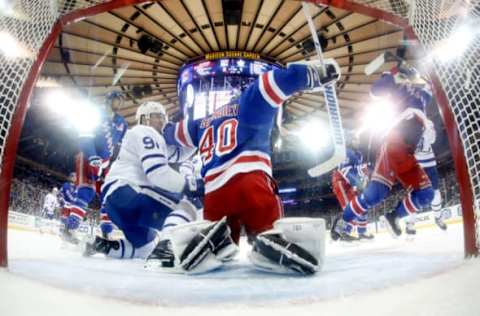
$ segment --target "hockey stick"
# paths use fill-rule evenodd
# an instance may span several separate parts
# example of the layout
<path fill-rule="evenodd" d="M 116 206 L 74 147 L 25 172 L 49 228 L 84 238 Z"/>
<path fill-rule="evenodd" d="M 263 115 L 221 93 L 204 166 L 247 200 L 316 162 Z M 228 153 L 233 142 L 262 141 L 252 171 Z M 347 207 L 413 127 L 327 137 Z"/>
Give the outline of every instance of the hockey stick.
<path fill-rule="evenodd" d="M 308 174 L 312 177 L 317 177 L 330 171 L 340 164 L 346 157 L 346 152 L 344 135 L 335 87 L 334 83 L 325 86 L 323 91 L 330 125 L 330 131 L 333 138 L 334 151 L 330 158 L 314 167 L 313 167 L 308 170 Z M 308 3 L 302 2 L 303 10 L 311 32 L 313 41 L 317 54 L 317 56 L 323 68 L 323 73 L 326 73 L 321 46 L 318 37 L 313 21 L 308 8 Z"/>

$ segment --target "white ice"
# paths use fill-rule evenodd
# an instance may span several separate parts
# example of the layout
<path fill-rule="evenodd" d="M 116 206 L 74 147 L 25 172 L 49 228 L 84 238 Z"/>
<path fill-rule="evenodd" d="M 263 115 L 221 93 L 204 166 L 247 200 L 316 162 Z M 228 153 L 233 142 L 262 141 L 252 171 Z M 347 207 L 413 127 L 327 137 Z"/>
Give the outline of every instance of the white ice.
<path fill-rule="evenodd" d="M 462 224 L 453 224 L 446 233 L 436 229 L 420 229 L 412 242 L 402 238 L 395 240 L 386 234 L 378 234 L 374 241 L 346 245 L 338 243 L 328 243 L 325 266 L 322 272 L 312 277 L 279 276 L 255 271 L 246 259 L 246 245 L 242 244 L 243 248 L 238 260 L 228 267 L 214 273 L 195 276 L 161 274 L 144 270 L 142 260 L 109 260 L 102 257 L 84 258 L 76 251 L 63 249 L 59 238 L 53 235 L 13 230 L 9 230 L 9 270 L 0 272 L 0 315 L 75 315 L 87 315 L 111 313 L 118 315 L 169 313 L 191 315 L 204 314 L 208 315 L 256 313 L 282 315 L 302 314 L 323 315 L 409 315 L 480 315 L 480 261 L 464 259 Z"/>

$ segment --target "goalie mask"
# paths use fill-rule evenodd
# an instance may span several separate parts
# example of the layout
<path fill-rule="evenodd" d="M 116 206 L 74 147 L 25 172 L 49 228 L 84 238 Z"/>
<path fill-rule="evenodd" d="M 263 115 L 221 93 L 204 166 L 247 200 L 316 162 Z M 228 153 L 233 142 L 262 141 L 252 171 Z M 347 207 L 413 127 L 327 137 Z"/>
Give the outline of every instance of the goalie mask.
<path fill-rule="evenodd" d="M 168 116 L 164 107 L 161 103 L 151 101 L 141 104 L 136 113 L 136 119 L 138 124 L 150 126 L 154 128 L 158 131 L 161 132 L 163 128 L 168 121 Z"/>

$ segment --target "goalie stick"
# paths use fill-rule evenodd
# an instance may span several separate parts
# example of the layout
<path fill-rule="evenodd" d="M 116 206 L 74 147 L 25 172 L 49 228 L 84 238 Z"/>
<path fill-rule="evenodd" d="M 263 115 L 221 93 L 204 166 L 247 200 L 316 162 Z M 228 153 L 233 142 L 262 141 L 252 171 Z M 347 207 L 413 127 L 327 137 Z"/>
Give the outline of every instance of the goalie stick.
<path fill-rule="evenodd" d="M 323 91 L 330 125 L 330 129 L 333 139 L 334 150 L 332 156 L 325 161 L 309 169 L 308 174 L 312 177 L 317 177 L 330 171 L 340 164 L 346 157 L 346 152 L 344 135 L 335 87 L 334 83 L 325 86 Z M 323 54 L 316 30 L 306 2 L 302 2 L 302 7 L 312 35 L 312 39 L 316 50 L 317 56 L 322 66 L 324 74 L 326 72 L 323 60 Z"/>

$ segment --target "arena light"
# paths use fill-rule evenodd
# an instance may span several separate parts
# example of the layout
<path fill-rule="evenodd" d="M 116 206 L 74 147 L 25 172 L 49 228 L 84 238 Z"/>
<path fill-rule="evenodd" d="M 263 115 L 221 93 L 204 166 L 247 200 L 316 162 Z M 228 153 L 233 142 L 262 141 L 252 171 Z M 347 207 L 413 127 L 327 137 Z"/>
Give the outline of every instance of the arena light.
<path fill-rule="evenodd" d="M 297 189 L 295 188 L 280 188 L 279 191 L 279 193 L 292 193 L 297 191 Z"/>
<path fill-rule="evenodd" d="M 472 42 L 477 32 L 477 31 L 466 24 L 464 24 L 456 28 L 448 38 L 443 41 L 434 49 L 432 53 L 432 57 L 442 62 L 446 63 L 454 60 L 462 56 Z"/>
<path fill-rule="evenodd" d="M 100 113 L 97 107 L 89 101 L 85 99 L 73 96 L 67 91 L 63 89 L 54 89 L 46 95 L 45 100 L 46 105 L 59 116 L 67 122 L 69 126 L 73 125 L 80 135 L 84 136 L 92 134 L 94 130 L 100 122 Z"/>
<path fill-rule="evenodd" d="M 361 119 L 361 125 L 359 129 L 358 134 L 367 130 L 376 133 L 381 133 L 386 131 L 393 123 L 395 119 L 395 107 L 392 101 L 388 98 L 383 98 L 375 100 L 368 104 L 364 113 Z"/>
<path fill-rule="evenodd" d="M 331 134 L 328 128 L 325 123 L 319 120 L 313 120 L 306 123 L 301 129 L 298 133 L 295 133 L 300 139 L 306 148 L 311 151 L 316 152 L 320 151 L 328 147 L 331 142 Z"/>
<path fill-rule="evenodd" d="M 7 32 L 3 31 L 0 34 L 0 51 L 5 57 L 10 59 L 17 58 L 26 58 L 31 56 L 28 50 L 22 47 L 15 39 L 12 35 Z"/>

